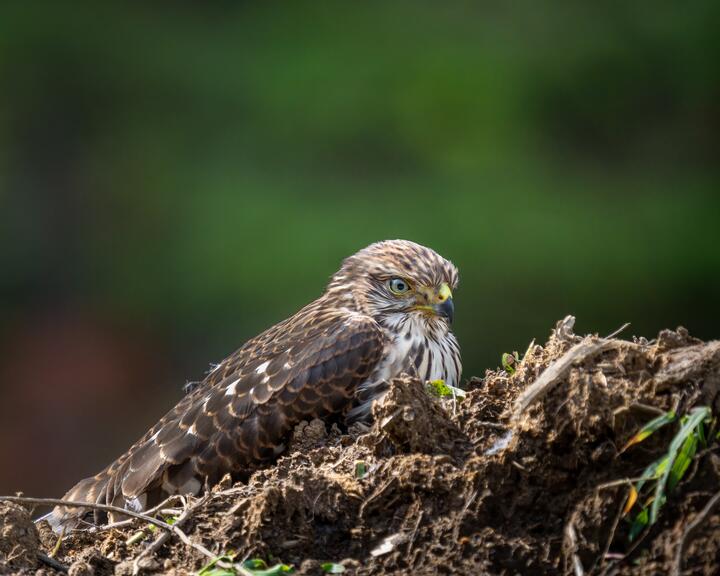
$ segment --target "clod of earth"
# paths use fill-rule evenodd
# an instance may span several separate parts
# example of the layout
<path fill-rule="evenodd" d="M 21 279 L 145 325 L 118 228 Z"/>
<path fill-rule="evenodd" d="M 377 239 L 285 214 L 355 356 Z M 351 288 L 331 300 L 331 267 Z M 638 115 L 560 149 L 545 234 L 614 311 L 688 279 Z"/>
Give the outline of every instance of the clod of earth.
<path fill-rule="evenodd" d="M 623 514 L 632 482 L 665 453 L 678 430 L 674 419 L 628 444 L 643 427 L 663 413 L 687 414 L 703 405 L 715 419 L 720 412 L 720 342 L 702 343 L 683 330 L 663 331 L 654 341 L 576 336 L 570 318 L 560 322 L 545 345 L 531 345 L 523 356 L 515 355 L 512 365 L 467 381 L 465 399 L 430 394 L 425 384 L 406 377 L 393 382 L 384 402 L 375 406 L 372 427 L 357 425 L 346 431 L 315 421 L 298 425 L 289 452 L 274 465 L 254 473 L 247 484 L 221 483 L 185 520 L 181 528 L 191 541 L 216 555 L 237 558 L 238 564 L 220 563 L 227 574 L 235 574 L 242 558 L 263 558 L 268 565 L 293 564 L 295 574 L 325 574 L 329 565 L 347 575 L 400 574 L 718 574 L 720 566 L 720 462 L 717 437 L 703 438 L 680 482 L 667 493 L 656 522 L 630 541 L 631 522 Z M 209 563 L 207 556 L 173 536 L 140 563 L 131 562 L 157 538 L 140 520 L 114 529 L 66 534 L 54 558 L 76 574 L 123 574 L 130 573 L 195 574 Z M 58 539 L 42 522 L 39 526 L 40 539 L 25 510 L 16 504 L 0 503 L 0 573 L 55 574 L 54 568 L 38 562 L 38 553 L 52 551 Z M 146 530 L 148 538 L 132 538 L 140 530 Z"/>
<path fill-rule="evenodd" d="M 0 573 L 10 572 L 24 568 L 31 569 L 37 565 L 38 561 L 37 556 L 40 546 L 38 531 L 32 521 L 28 510 L 16 504 L 7 502 L 0 502 Z"/>

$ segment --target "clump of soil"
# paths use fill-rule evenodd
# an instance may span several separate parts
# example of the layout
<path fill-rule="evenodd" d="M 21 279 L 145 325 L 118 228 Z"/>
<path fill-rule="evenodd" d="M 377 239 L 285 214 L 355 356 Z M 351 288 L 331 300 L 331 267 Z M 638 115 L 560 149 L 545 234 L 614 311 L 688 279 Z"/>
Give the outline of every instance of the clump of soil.
<path fill-rule="evenodd" d="M 0 572 L 23 568 L 33 568 L 38 564 L 37 555 L 40 545 L 38 532 L 31 518 L 28 510 L 17 504 L 6 502 L 0 502 Z"/>
<path fill-rule="evenodd" d="M 620 447 L 648 421 L 670 408 L 683 415 L 696 406 L 709 406 L 715 415 L 720 411 L 720 342 L 701 343 L 683 329 L 663 332 L 654 341 L 579 337 L 572 332 L 572 318 L 558 324 L 545 346 L 531 345 L 512 374 L 500 369 L 468 381 L 462 401 L 433 398 L 422 383 L 407 377 L 395 380 L 383 402 L 374 406 L 372 426 L 356 425 L 346 432 L 317 420 L 297 426 L 289 451 L 275 465 L 254 473 L 247 484 L 220 483 L 180 527 L 196 543 L 219 555 L 232 551 L 240 558 L 257 557 L 294 565 L 296 574 L 322 574 L 321 562 L 342 563 L 346 574 L 622 574 L 717 574 L 720 567 L 720 506 L 712 507 L 712 499 L 720 487 L 720 463 L 716 443 L 697 453 L 689 473 L 669 496 L 657 523 L 631 544 L 628 538 L 629 524 L 620 517 L 628 486 L 614 481 L 636 477 L 664 452 L 678 427 L 667 426 L 636 447 L 621 453 Z M 145 540 L 128 541 L 143 525 L 138 521 L 131 526 L 99 532 L 66 535 L 55 558 L 67 566 L 108 574 L 132 573 L 131 563 L 158 535 L 148 532 Z M 144 573 L 193 574 L 209 561 L 202 553 L 173 537 L 141 563 Z M 0 543 L 0 570 L 35 572 L 37 544 L 30 543 L 12 561 Z M 19 507 L 0 508 L 0 526 L 11 525 Z M 58 539 L 41 523 L 43 550 L 51 549 Z"/>

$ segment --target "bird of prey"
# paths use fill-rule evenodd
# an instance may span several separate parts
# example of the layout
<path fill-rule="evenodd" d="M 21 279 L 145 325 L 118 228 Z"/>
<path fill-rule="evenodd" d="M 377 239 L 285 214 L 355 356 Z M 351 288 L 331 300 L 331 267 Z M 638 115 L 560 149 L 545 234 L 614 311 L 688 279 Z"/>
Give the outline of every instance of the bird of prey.
<path fill-rule="evenodd" d="M 141 512 L 172 494 L 196 494 L 228 473 L 235 479 L 246 479 L 254 469 L 279 457 L 296 424 L 314 418 L 352 422 L 369 418 L 372 402 L 383 397 L 390 379 L 404 373 L 426 380 L 440 379 L 457 387 L 462 369 L 458 342 L 450 329 L 454 311 L 452 293 L 459 281 L 456 266 L 430 249 L 407 240 L 376 242 L 344 260 L 339 271 L 334 274 L 323 294 L 292 316 L 250 340 L 214 368 L 199 385 L 187 395 L 123 455 L 93 477 L 82 480 L 65 495 L 66 500 L 118 506 Z M 100 523 L 106 518 L 78 507 L 56 507 L 47 518 L 56 531 L 92 520 Z"/>

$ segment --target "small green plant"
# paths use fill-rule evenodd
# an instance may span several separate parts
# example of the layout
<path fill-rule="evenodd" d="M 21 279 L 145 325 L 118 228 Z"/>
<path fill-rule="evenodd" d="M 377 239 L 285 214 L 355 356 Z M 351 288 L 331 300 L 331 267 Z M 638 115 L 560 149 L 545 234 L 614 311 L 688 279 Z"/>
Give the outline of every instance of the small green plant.
<path fill-rule="evenodd" d="M 334 563 L 330 562 L 325 563 L 321 564 L 321 568 L 325 573 L 330 574 L 340 574 L 345 572 L 345 567 L 341 564 Z"/>
<path fill-rule="evenodd" d="M 695 407 L 689 414 L 680 418 L 680 428 L 672 440 L 665 455 L 652 463 L 646 468 L 636 483 L 631 486 L 623 512 L 624 517 L 639 505 L 640 509 L 631 521 L 629 538 L 632 542 L 643 530 L 656 522 L 661 509 L 667 500 L 667 494 L 673 491 L 685 475 L 696 453 L 698 446 L 707 447 L 706 427 L 711 421 L 710 407 Z M 649 422 L 625 444 L 621 452 L 641 442 L 662 427 L 676 420 L 676 415 L 672 410 Z"/>
<path fill-rule="evenodd" d="M 235 554 L 231 553 L 230 553 L 217 557 L 204 566 L 198 573 L 198 576 L 235 576 L 237 573 L 232 566 Z M 228 565 L 228 569 L 224 567 Z"/>
<path fill-rule="evenodd" d="M 228 553 L 214 559 L 205 566 L 198 572 L 198 576 L 279 576 L 293 572 L 293 567 L 289 565 L 279 563 L 269 567 L 265 561 L 258 558 L 246 560 L 241 563 L 235 563 L 235 553 Z"/>
<path fill-rule="evenodd" d="M 503 353 L 501 359 L 502 367 L 507 373 L 511 375 L 515 373 L 516 368 L 520 361 L 519 355 L 520 354 L 516 351 L 511 354 L 509 353 Z"/>
<path fill-rule="evenodd" d="M 158 527 L 154 524 L 148 523 L 146 527 L 136 532 L 130 537 L 126 541 L 126 545 L 130 546 L 138 543 L 144 540 L 148 536 L 148 532 L 152 533 L 156 533 L 158 531 Z M 167 516 L 163 519 L 167 524 L 172 525 L 177 521 L 177 516 Z"/>
<path fill-rule="evenodd" d="M 367 466 L 365 462 L 359 460 L 355 462 L 355 476 L 358 480 L 364 478 L 367 473 Z"/>
<path fill-rule="evenodd" d="M 251 573 L 254 576 L 279 576 L 283 574 L 291 573 L 294 570 L 292 566 L 280 563 L 274 565 L 269 567 L 267 565 L 262 559 L 251 559 L 245 561 L 242 565 L 244 569 Z"/>
<path fill-rule="evenodd" d="M 675 412 L 671 410 L 655 418 L 642 427 L 641 430 L 629 439 L 620 451 L 622 453 L 632 446 L 643 441 L 653 433 L 669 423 L 675 421 L 676 417 Z"/>
<path fill-rule="evenodd" d="M 142 541 L 147 537 L 147 533 L 143 530 L 139 530 L 129 537 L 125 542 L 126 546 L 131 546 L 138 543 Z"/>
<path fill-rule="evenodd" d="M 432 395 L 439 397 L 451 397 L 456 398 L 459 400 L 463 399 L 466 395 L 465 391 L 459 388 L 447 384 L 441 379 L 429 381 L 427 384 L 428 390 Z"/>

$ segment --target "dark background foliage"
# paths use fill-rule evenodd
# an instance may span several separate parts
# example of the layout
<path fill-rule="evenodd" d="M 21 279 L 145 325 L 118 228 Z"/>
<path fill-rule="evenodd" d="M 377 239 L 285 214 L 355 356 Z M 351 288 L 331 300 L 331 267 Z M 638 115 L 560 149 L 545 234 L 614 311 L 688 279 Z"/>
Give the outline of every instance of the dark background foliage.
<path fill-rule="evenodd" d="M 375 240 L 401 237 L 427 244 L 454 261 L 461 270 L 456 327 L 463 348 L 466 377 L 497 365 L 501 355 L 545 336 L 555 320 L 570 312 L 578 317 L 578 331 L 607 333 L 629 320 L 634 334 L 652 336 L 661 328 L 682 324 L 703 338 L 718 337 L 719 215 L 717 156 L 720 130 L 718 2 L 493 3 L 489 2 L 273 3 L 228 2 L 110 3 L 7 2 L 0 7 L 0 491 L 55 495 L 115 457 L 179 398 L 184 381 L 196 379 L 245 340 L 314 299 L 344 257 Z"/>

